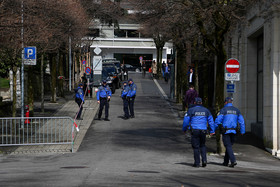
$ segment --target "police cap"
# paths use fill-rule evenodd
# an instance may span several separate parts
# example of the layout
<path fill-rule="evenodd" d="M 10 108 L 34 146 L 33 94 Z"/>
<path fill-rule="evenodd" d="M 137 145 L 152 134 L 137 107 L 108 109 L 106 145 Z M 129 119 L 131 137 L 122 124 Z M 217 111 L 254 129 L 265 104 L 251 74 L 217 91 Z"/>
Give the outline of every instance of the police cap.
<path fill-rule="evenodd" d="M 83 84 L 81 83 L 79 83 L 78 86 L 83 86 Z"/>
<path fill-rule="evenodd" d="M 103 83 L 107 83 L 107 81 L 105 79 L 101 82 Z"/>
<path fill-rule="evenodd" d="M 234 99 L 230 97 L 226 97 L 225 100 L 225 102 L 232 102 L 233 100 Z"/>
<path fill-rule="evenodd" d="M 128 81 L 128 82 L 132 81 L 132 82 L 134 81 L 130 78 Z"/>
<path fill-rule="evenodd" d="M 196 103 L 202 103 L 202 99 L 200 97 L 196 97 L 195 100 Z"/>

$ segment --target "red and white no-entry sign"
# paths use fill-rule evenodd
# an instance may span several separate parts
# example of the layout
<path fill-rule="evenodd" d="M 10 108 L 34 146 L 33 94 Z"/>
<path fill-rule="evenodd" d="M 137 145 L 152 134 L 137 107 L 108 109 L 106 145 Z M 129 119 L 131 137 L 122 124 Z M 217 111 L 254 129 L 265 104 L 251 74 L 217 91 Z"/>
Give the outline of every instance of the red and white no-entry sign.
<path fill-rule="evenodd" d="M 240 66 L 240 64 L 238 60 L 233 58 L 232 58 L 228 60 L 225 65 L 226 69 L 229 73 L 235 73 L 239 70 Z"/>

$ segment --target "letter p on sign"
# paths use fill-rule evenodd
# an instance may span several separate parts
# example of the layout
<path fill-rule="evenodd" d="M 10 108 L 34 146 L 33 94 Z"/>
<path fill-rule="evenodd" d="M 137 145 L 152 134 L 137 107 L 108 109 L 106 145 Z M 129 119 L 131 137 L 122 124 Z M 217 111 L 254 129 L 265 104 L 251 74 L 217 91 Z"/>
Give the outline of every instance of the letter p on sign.
<path fill-rule="evenodd" d="M 24 50 L 24 64 L 27 65 L 36 65 L 36 47 L 25 47 Z"/>

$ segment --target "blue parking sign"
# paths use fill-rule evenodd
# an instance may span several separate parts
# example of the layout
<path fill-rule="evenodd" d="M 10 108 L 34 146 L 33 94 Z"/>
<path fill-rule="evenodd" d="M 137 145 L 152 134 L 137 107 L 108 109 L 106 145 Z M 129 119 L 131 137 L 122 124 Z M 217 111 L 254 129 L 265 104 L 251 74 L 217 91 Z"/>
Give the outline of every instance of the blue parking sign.
<path fill-rule="evenodd" d="M 27 65 L 36 65 L 36 47 L 25 47 L 24 50 L 24 64 Z"/>
<path fill-rule="evenodd" d="M 227 84 L 227 93 L 235 93 L 235 85 L 233 84 Z"/>

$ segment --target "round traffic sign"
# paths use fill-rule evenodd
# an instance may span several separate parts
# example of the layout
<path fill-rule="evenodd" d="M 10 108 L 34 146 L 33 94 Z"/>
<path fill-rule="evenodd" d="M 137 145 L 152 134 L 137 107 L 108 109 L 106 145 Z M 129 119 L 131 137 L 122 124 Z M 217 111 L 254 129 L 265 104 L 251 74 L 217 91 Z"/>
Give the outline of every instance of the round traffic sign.
<path fill-rule="evenodd" d="M 226 69 L 229 73 L 235 73 L 239 70 L 240 66 L 240 64 L 238 60 L 233 58 L 232 58 L 228 60 L 225 65 Z"/>
<path fill-rule="evenodd" d="M 86 67 L 85 69 L 85 73 L 88 74 L 92 73 L 91 72 L 91 68 L 90 67 Z"/>
<path fill-rule="evenodd" d="M 82 63 L 84 66 L 86 64 L 86 60 L 83 60 Z"/>

